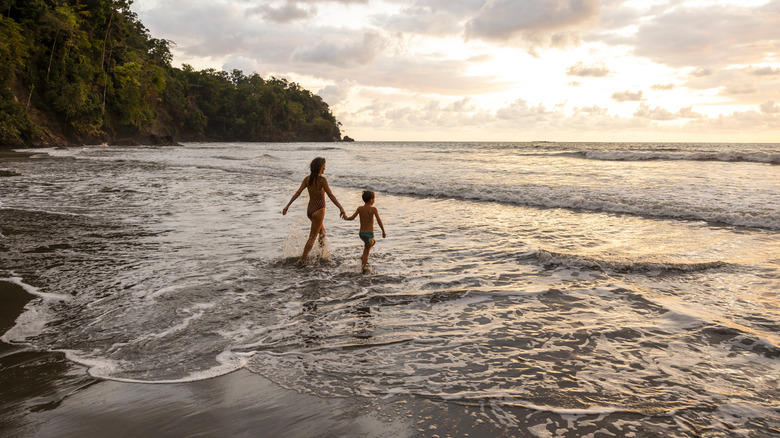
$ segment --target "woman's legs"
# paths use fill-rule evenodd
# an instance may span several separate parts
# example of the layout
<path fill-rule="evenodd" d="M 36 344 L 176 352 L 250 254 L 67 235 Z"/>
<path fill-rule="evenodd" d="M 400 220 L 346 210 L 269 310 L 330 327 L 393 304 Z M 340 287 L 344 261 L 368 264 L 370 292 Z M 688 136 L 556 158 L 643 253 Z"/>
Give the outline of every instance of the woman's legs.
<path fill-rule="evenodd" d="M 325 232 L 324 221 L 320 228 L 319 237 L 319 242 L 321 247 L 324 247 L 325 245 L 326 231 Z"/>
<path fill-rule="evenodd" d="M 311 223 L 312 223 L 309 237 L 304 248 L 303 254 L 300 259 L 301 263 L 305 263 L 309 253 L 311 250 L 318 235 L 320 235 L 320 240 L 322 243 L 325 236 L 325 231 L 323 223 L 326 209 L 322 208 L 313 213 L 311 219 Z"/>

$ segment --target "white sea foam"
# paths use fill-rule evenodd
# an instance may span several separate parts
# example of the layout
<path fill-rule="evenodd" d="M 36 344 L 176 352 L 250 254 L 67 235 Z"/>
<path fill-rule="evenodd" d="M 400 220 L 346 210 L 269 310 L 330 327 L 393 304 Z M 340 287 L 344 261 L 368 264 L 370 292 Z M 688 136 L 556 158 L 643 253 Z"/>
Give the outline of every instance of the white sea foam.
<path fill-rule="evenodd" d="M 106 378 L 115 374 L 124 368 L 132 366 L 131 364 L 119 362 L 111 359 L 103 358 L 96 359 L 86 357 L 79 352 L 71 350 L 57 350 L 64 354 L 67 359 L 73 362 L 84 366 L 88 368 L 88 372 L 91 376 L 101 378 Z"/>
<path fill-rule="evenodd" d="M 240 353 L 234 353 L 230 351 L 223 352 L 216 357 L 219 365 L 209 369 L 190 373 L 185 377 L 174 379 L 136 379 L 119 377 L 124 370 L 133 368 L 133 364 L 126 361 L 119 361 L 103 358 L 97 358 L 89 357 L 79 352 L 71 350 L 57 350 L 64 353 L 67 359 L 75 363 L 85 366 L 89 375 L 96 378 L 120 382 L 129 383 L 163 384 L 182 383 L 204 380 L 228 374 L 244 367 L 252 354 Z"/>
<path fill-rule="evenodd" d="M 745 153 L 737 152 L 709 152 L 655 151 L 646 151 L 636 150 L 634 151 L 587 151 L 567 152 L 561 153 L 558 155 L 595 160 L 612 161 L 644 161 L 659 160 L 682 161 L 706 161 L 739 162 L 774 164 L 780 164 L 780 153 L 760 152 Z"/>
<path fill-rule="evenodd" d="M 49 303 L 55 302 L 68 301 L 71 297 L 43 292 L 38 288 L 25 283 L 21 277 L 12 276 L 7 278 L 0 278 L 0 281 L 8 282 L 19 286 L 28 293 L 43 300 L 41 304 L 30 302 L 26 305 L 23 311 L 15 321 L 15 325 L 5 332 L 0 339 L 5 342 L 10 343 L 26 343 L 30 337 L 40 334 L 44 328 L 53 318 L 52 312 L 49 309 Z"/>
<path fill-rule="evenodd" d="M 53 319 L 52 315 L 47 308 L 38 306 L 28 306 L 20 316 L 15 320 L 15 325 L 8 330 L 0 339 L 5 342 L 10 343 L 25 343 L 28 338 L 39 334 L 42 332 L 47 323 Z"/>
<path fill-rule="evenodd" d="M 38 288 L 25 283 L 21 277 L 12 276 L 7 278 L 0 278 L 0 281 L 3 281 L 15 284 L 19 286 L 23 289 L 30 294 L 41 298 L 47 301 L 59 301 L 70 300 L 71 296 L 55 294 L 43 292 Z"/>

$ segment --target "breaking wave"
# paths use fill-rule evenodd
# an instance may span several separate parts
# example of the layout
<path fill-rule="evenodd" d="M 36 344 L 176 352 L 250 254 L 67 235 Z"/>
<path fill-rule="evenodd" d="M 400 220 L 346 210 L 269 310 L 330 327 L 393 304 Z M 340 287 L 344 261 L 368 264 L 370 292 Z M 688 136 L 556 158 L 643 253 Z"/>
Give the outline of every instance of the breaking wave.
<path fill-rule="evenodd" d="M 754 152 L 741 153 L 739 152 L 686 152 L 668 151 L 588 151 L 566 152 L 558 154 L 560 156 L 567 156 L 586 159 L 606 161 L 650 161 L 655 160 L 662 161 L 666 160 L 687 161 L 710 161 L 760 163 L 776 165 L 780 165 L 780 153 Z"/>
<path fill-rule="evenodd" d="M 771 210 L 759 205 L 750 207 L 751 210 L 740 210 L 702 200 L 687 202 L 672 202 L 666 199 L 629 193 L 594 193 L 580 187 L 563 186 L 529 185 L 515 187 L 500 185 L 431 183 L 431 181 L 415 180 L 410 178 L 405 180 L 382 180 L 376 179 L 372 185 L 372 190 L 398 195 L 407 195 L 487 202 L 496 202 L 515 205 L 543 208 L 558 208 L 614 214 L 626 214 L 646 217 L 679 220 L 702 221 L 710 223 L 753 228 L 780 229 L 780 217 Z M 363 188 L 366 183 L 360 178 L 339 178 L 339 184 L 355 188 Z"/>
<path fill-rule="evenodd" d="M 652 273 L 685 273 L 727 268 L 729 264 L 721 261 L 703 262 L 682 262 L 670 260 L 624 259 L 619 258 L 611 259 L 601 258 L 543 250 L 538 250 L 523 255 L 519 258 L 532 258 L 546 266 L 558 266 L 576 268 L 607 270 L 614 272 L 647 274 Z"/>

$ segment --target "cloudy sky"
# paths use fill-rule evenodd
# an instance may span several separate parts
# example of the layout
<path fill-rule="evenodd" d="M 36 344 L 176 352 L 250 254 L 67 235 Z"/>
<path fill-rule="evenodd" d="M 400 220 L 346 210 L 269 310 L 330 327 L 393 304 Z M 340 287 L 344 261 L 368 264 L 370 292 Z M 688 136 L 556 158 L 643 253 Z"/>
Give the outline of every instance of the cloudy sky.
<path fill-rule="evenodd" d="M 343 133 L 359 140 L 521 141 L 673 141 L 780 142 L 780 0 L 270 0 L 135 0 L 132 7 L 154 37 L 173 40 L 174 65 L 189 64 L 196 68 L 235 69 L 291 80 L 323 97 L 343 126 Z"/>

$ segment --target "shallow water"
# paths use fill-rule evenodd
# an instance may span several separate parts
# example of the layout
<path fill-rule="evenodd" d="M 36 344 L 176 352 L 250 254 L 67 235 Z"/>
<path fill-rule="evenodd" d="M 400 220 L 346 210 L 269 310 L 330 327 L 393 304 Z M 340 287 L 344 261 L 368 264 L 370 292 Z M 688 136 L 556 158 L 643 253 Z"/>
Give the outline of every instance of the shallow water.
<path fill-rule="evenodd" d="M 670 435 L 710 434 L 751 435 L 780 433 L 780 197 L 779 145 L 343 143 L 331 144 L 193 144 L 170 148 L 89 147 L 47 152 L 28 160 L 0 163 L 0 169 L 15 175 L 0 179 L 0 275 L 39 295 L 2 339 L 46 351 L 63 351 L 99 378 L 147 382 L 199 380 L 244 368 L 288 388 L 325 397 L 410 395 L 482 408 L 486 419 L 509 429 L 524 423 L 515 410 L 528 409 L 568 418 L 565 429 L 572 434 L 592 426 L 593 415 L 636 414 L 624 431 L 651 430 Z M 373 189 L 389 236 L 372 249 L 370 273 L 361 274 L 357 223 L 341 221 L 332 203 L 326 208 L 327 247 L 316 248 L 308 267 L 295 266 L 308 230 L 305 194 L 284 217 L 280 211 L 305 175 L 308 162 L 318 154 L 328 160 L 326 175 L 337 197 L 350 214 L 359 204 L 362 189 Z"/>

